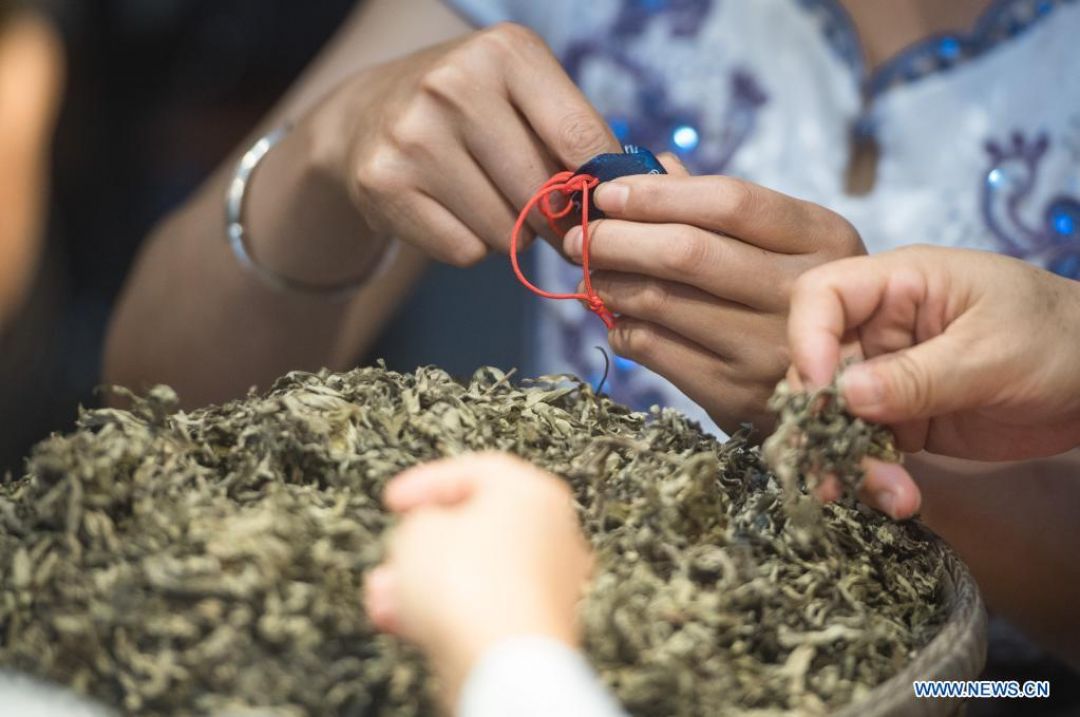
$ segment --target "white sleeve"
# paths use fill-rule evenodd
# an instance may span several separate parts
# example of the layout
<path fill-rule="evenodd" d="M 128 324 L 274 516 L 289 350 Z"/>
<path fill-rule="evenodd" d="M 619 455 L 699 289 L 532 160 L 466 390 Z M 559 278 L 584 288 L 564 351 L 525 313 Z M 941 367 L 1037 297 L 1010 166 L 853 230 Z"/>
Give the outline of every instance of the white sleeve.
<path fill-rule="evenodd" d="M 471 672 L 462 690 L 459 702 L 458 717 L 551 717 L 627 717 L 582 654 L 559 642 L 550 638 L 529 636 L 512 638 L 497 644 L 486 652 Z"/>
<path fill-rule="evenodd" d="M 66 688 L 46 683 L 19 673 L 4 670 L 0 672 L 0 714 L 22 717 L 111 717 L 115 714 Z"/>

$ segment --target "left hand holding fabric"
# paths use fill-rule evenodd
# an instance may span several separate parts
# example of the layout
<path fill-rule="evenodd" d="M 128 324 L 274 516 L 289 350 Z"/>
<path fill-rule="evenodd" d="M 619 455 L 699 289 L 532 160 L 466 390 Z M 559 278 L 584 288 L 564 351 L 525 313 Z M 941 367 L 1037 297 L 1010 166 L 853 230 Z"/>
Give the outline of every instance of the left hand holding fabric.
<path fill-rule="evenodd" d="M 750 421 L 759 430 L 767 430 L 774 422 L 765 404 L 787 369 L 786 322 L 790 293 L 797 277 L 810 268 L 838 258 L 866 254 L 859 235 L 847 221 L 829 209 L 727 176 L 690 176 L 672 155 L 661 158 L 670 174 L 632 176 L 605 183 L 595 190 L 594 201 L 607 217 L 590 225 L 590 260 L 594 269 L 593 284 L 610 310 L 621 316 L 608 338 L 614 351 L 664 376 L 706 410 L 722 429 L 729 432 Z M 573 261 L 581 261 L 581 230 L 575 226 L 564 238 L 564 251 Z"/>

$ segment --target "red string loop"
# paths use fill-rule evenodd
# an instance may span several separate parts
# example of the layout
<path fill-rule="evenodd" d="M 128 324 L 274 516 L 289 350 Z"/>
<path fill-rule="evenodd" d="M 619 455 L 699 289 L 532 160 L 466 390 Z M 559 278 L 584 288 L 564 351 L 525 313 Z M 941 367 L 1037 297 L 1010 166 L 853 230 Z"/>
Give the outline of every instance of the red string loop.
<path fill-rule="evenodd" d="M 599 184 L 599 180 L 594 176 L 566 171 L 552 176 L 530 199 L 520 213 L 513 229 L 510 244 L 510 260 L 517 279 L 528 289 L 539 296 L 550 299 L 575 299 L 581 301 L 602 320 L 608 329 L 615 327 L 615 317 L 594 289 L 591 282 L 588 220 L 589 208 L 589 192 Z M 581 192 L 582 262 L 585 292 L 580 293 L 555 293 L 546 291 L 536 286 L 525 277 L 520 267 L 517 256 L 519 236 L 523 229 L 532 209 L 537 207 L 555 234 L 561 233 L 556 221 L 567 216 L 574 209 L 569 197 L 576 192 Z M 561 209 L 555 210 L 551 205 L 551 199 L 556 193 L 568 200 Z"/>

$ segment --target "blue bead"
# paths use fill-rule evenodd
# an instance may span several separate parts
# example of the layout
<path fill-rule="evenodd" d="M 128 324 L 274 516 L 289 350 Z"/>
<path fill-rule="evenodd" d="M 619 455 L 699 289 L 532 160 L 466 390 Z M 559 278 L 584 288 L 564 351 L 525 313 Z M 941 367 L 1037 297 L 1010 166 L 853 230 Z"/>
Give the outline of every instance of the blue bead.
<path fill-rule="evenodd" d="M 1052 218 L 1052 226 L 1055 232 L 1062 236 L 1068 236 L 1074 233 L 1076 229 L 1075 218 L 1063 210 L 1058 210 Z"/>
<path fill-rule="evenodd" d="M 939 40 L 937 48 L 937 54 L 942 60 L 951 61 L 958 59 L 961 53 L 961 45 L 958 39 L 954 37 L 944 37 Z"/>
<path fill-rule="evenodd" d="M 667 0 L 639 0 L 640 5 L 648 12 L 658 12 L 664 9 L 667 3 Z"/>
<path fill-rule="evenodd" d="M 1007 174 L 1002 168 L 993 168 L 988 174 L 986 179 L 987 183 L 993 187 L 999 187 L 1007 181 Z"/>
<path fill-rule="evenodd" d="M 638 367 L 637 363 L 629 359 L 619 356 L 613 356 L 613 362 L 617 370 L 625 372 L 632 371 Z"/>
<path fill-rule="evenodd" d="M 700 139 L 698 131 L 694 127 L 687 125 L 682 125 L 675 128 L 672 134 L 672 142 L 679 150 L 686 151 L 691 151 L 698 146 Z"/>
<path fill-rule="evenodd" d="M 1043 0 L 1037 4 L 1036 9 L 1036 14 L 1041 16 L 1046 14 L 1053 9 L 1053 4 L 1052 0 Z"/>

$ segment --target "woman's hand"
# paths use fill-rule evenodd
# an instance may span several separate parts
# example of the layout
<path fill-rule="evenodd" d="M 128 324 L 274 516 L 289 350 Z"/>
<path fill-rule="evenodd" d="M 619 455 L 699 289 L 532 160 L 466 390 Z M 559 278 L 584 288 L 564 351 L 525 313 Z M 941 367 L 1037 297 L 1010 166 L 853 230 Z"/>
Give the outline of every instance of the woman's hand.
<path fill-rule="evenodd" d="M 317 111 L 314 150 L 321 164 L 343 184 L 361 216 L 374 232 L 413 244 L 435 259 L 461 266 L 477 262 L 491 250 L 505 251 L 519 209 L 554 172 L 576 167 L 600 152 L 620 150 L 606 123 L 572 82 L 540 37 L 524 27 L 505 23 L 364 71 L 340 87 Z M 540 219 L 532 225 L 538 233 L 548 232 Z"/>
<path fill-rule="evenodd" d="M 579 640 L 575 610 L 591 568 L 591 556 L 576 521 L 570 491 L 563 481 L 518 459 L 498 454 L 481 454 L 424 465 L 401 474 L 386 487 L 385 504 L 404 518 L 392 536 L 387 561 L 369 575 L 365 588 L 368 612 L 375 625 L 420 645 L 454 695 L 477 660 L 489 648 L 505 638 L 524 635 L 544 635 L 576 647 Z"/>
<path fill-rule="evenodd" d="M 900 449 L 910 452 L 924 450 L 952 457 L 994 461 L 1028 459 L 1062 453 L 1080 444 L 1080 285 L 1011 258 L 978 251 L 912 247 L 876 256 L 847 259 L 815 269 L 800 277 L 793 292 L 788 332 L 794 370 L 805 384 L 816 387 L 830 381 L 844 356 L 864 357 L 868 360 L 846 368 L 840 378 L 843 395 L 853 414 L 892 426 Z M 863 492 L 864 499 L 895 518 L 908 517 L 919 508 L 919 489 L 901 466 L 870 462 Z"/>
<path fill-rule="evenodd" d="M 799 274 L 833 259 L 866 253 L 855 229 L 840 216 L 826 209 L 741 180 L 720 176 L 691 177 L 671 156 L 663 159 L 671 175 L 624 177 L 596 188 L 595 203 L 609 217 L 590 226 L 590 259 L 597 271 L 592 282 L 609 308 L 621 316 L 608 338 L 614 351 L 660 373 L 707 410 L 719 426 L 730 433 L 745 421 L 766 432 L 774 421 L 765 404 L 789 365 L 785 336 L 789 294 Z M 564 251 L 573 259 L 581 261 L 581 231 L 576 227 L 565 236 Z"/>

